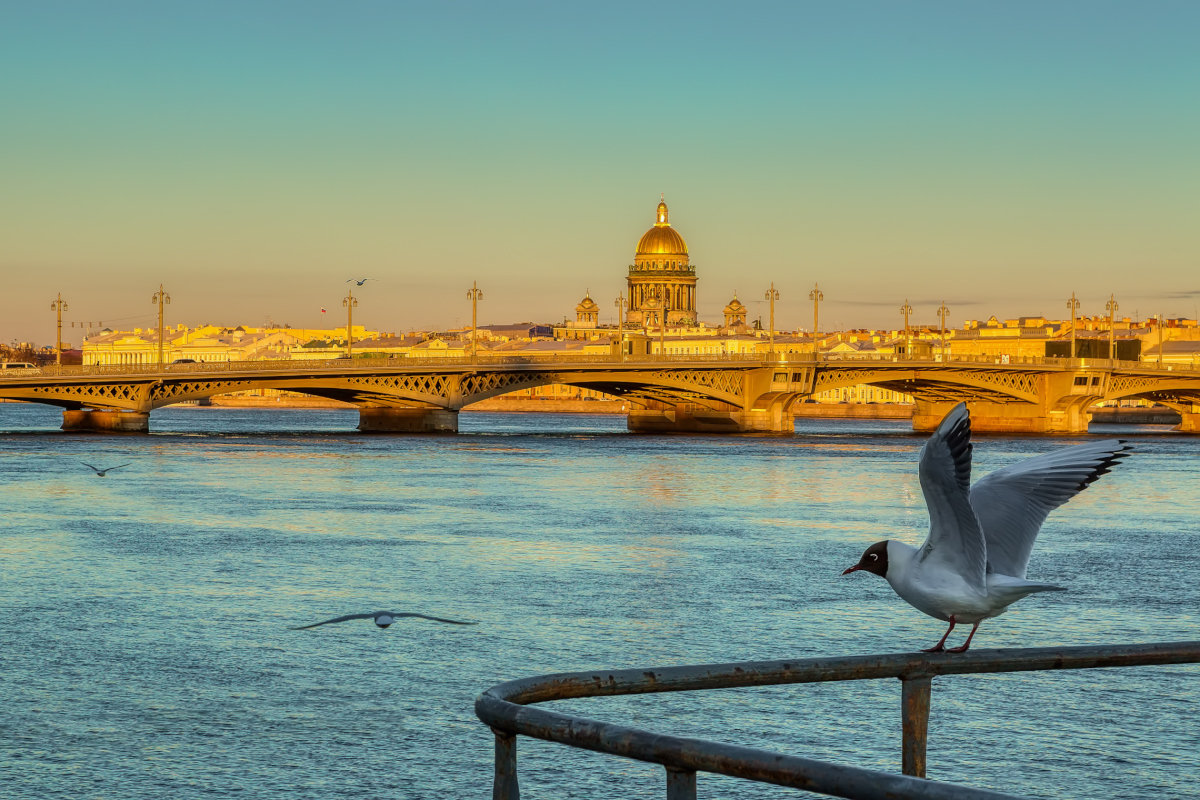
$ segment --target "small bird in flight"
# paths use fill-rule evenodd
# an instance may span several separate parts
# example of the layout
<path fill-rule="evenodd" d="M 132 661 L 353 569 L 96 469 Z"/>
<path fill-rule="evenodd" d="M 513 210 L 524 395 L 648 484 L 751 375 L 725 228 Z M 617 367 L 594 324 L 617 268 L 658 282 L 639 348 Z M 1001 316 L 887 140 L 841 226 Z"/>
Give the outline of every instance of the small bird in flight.
<path fill-rule="evenodd" d="M 98 476 L 103 477 L 105 476 L 107 472 L 129 466 L 132 462 L 120 465 L 105 468 L 101 468 L 88 464 L 85 462 L 80 462 L 94 471 Z"/>
<path fill-rule="evenodd" d="M 354 282 L 357 286 L 361 286 L 369 280 L 373 280 L 370 278 L 364 278 L 360 279 L 349 279 L 346 281 L 347 283 Z"/>
<path fill-rule="evenodd" d="M 477 623 L 460 621 L 429 616 L 417 613 L 402 613 L 381 611 L 377 612 L 345 615 L 309 625 L 294 627 L 293 630 L 303 630 L 327 624 L 359 619 L 372 619 L 379 628 L 385 629 L 401 618 L 418 618 L 459 625 L 473 625 Z"/>
<path fill-rule="evenodd" d="M 971 459 L 970 420 L 966 405 L 961 403 L 948 413 L 921 451 L 918 475 L 931 519 L 929 536 L 919 549 L 893 539 L 870 545 L 857 563 L 841 574 L 862 570 L 885 578 L 898 596 L 923 613 L 950 623 L 939 643 L 924 652 L 966 652 L 981 622 L 1004 612 L 1009 605 L 1033 593 L 1064 590 L 1052 584 L 1026 580 L 1026 570 L 1035 540 L 1046 516 L 1110 470 L 1130 449 L 1122 440 L 1108 439 L 1059 449 L 1009 465 L 970 485 Z M 957 623 L 971 623 L 973 630 L 961 646 L 947 650 L 944 644 Z"/>

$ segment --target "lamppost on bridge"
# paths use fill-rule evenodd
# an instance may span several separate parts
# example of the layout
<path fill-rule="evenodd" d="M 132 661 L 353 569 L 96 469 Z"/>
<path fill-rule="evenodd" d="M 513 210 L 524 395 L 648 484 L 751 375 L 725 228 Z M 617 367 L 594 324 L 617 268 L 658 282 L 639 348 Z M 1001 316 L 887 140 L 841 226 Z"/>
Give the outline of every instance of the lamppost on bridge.
<path fill-rule="evenodd" d="M 1106 309 L 1109 315 L 1109 331 L 1110 347 L 1109 351 L 1110 361 L 1110 365 L 1114 362 L 1116 357 L 1115 348 L 1115 314 L 1119 307 L 1118 303 L 1115 300 L 1115 295 L 1110 294 L 1110 298 L 1106 305 Z"/>
<path fill-rule="evenodd" d="M 823 292 L 819 288 L 819 284 L 814 284 L 814 288 L 810 291 L 809 298 L 813 301 L 814 307 L 813 340 L 813 348 L 814 360 L 819 359 L 819 346 L 818 342 L 819 332 L 819 304 L 824 298 Z"/>
<path fill-rule="evenodd" d="M 62 345 L 61 333 L 62 325 L 62 312 L 68 309 L 68 306 L 61 296 L 61 292 L 58 292 L 56 300 L 52 301 L 51 309 L 57 311 L 56 357 L 56 365 L 61 365 Z"/>
<path fill-rule="evenodd" d="M 946 346 L 946 332 L 945 321 L 949 311 L 943 300 L 937 312 L 940 320 L 941 342 L 941 360 L 943 363 L 947 361 Z"/>
<path fill-rule="evenodd" d="M 1080 304 L 1073 291 L 1071 296 L 1067 302 L 1067 306 L 1071 320 L 1071 330 L 1070 349 L 1069 358 L 1076 358 L 1076 328 L 1077 314 Z"/>
<path fill-rule="evenodd" d="M 353 298 L 352 289 L 348 289 L 347 297 L 342 299 L 343 305 L 347 310 L 347 358 L 352 358 L 353 335 L 352 318 L 353 310 L 358 304 L 357 298 Z"/>
<path fill-rule="evenodd" d="M 1162 367 L 1163 345 L 1163 333 L 1162 329 L 1163 321 L 1163 317 L 1161 313 L 1155 315 L 1158 346 L 1156 363 L 1158 367 Z"/>
<path fill-rule="evenodd" d="M 152 303 L 157 303 L 158 307 L 158 366 L 161 370 L 164 362 L 164 340 L 165 336 L 164 321 L 164 305 L 171 303 L 170 296 L 164 292 L 163 286 L 160 282 L 159 290 L 152 296 Z"/>
<path fill-rule="evenodd" d="M 618 312 L 617 341 L 619 349 L 621 362 L 625 362 L 624 329 L 624 314 L 625 310 L 628 306 L 628 301 L 621 293 L 619 295 L 614 302 Z"/>
<path fill-rule="evenodd" d="M 909 317 L 913 310 L 906 298 L 903 305 L 899 309 L 903 316 L 904 322 L 904 329 L 906 356 L 912 359 Z"/>
<path fill-rule="evenodd" d="M 468 290 L 467 297 L 472 301 L 472 326 L 471 349 L 471 356 L 473 360 L 477 357 L 477 304 L 479 300 L 483 298 L 483 293 L 477 286 L 477 282 L 473 281 L 472 289 Z"/>
<path fill-rule="evenodd" d="M 774 309 L 775 301 L 779 299 L 780 295 L 772 281 L 770 287 L 765 294 L 765 299 L 769 301 L 769 352 L 771 360 L 774 360 L 775 349 L 774 344 L 775 325 L 774 318 Z"/>

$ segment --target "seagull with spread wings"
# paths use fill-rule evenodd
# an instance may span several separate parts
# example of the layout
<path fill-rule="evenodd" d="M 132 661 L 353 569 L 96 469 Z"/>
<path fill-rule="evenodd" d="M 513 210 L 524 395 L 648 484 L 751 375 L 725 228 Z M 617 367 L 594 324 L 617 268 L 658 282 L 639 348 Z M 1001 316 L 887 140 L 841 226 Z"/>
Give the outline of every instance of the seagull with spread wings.
<path fill-rule="evenodd" d="M 1047 515 L 1111 469 L 1130 449 L 1121 440 L 1107 439 L 1052 451 L 1007 466 L 970 485 L 971 457 L 970 420 L 966 405 L 961 403 L 947 414 L 920 453 L 919 478 L 930 516 L 930 534 L 920 549 L 893 539 L 870 545 L 857 563 L 841 574 L 863 570 L 884 577 L 899 596 L 921 612 L 950 624 L 939 643 L 925 652 L 940 652 L 957 623 L 969 623 L 974 627 L 964 643 L 948 652 L 966 652 L 981 622 L 1004 612 L 1013 603 L 1033 593 L 1064 590 L 1060 586 L 1026 580 L 1025 575 L 1034 542 Z"/>
<path fill-rule="evenodd" d="M 120 465 L 104 468 L 100 468 L 84 462 L 80 462 L 94 471 L 98 476 L 103 477 L 109 472 L 118 469 L 129 466 L 132 462 Z"/>
<path fill-rule="evenodd" d="M 294 627 L 293 630 L 302 630 L 328 624 L 360 619 L 372 619 L 379 628 L 385 629 L 401 618 L 417 618 L 458 625 L 473 625 L 477 623 L 440 618 L 417 613 L 403 613 L 383 611 L 345 615 L 309 625 Z"/>

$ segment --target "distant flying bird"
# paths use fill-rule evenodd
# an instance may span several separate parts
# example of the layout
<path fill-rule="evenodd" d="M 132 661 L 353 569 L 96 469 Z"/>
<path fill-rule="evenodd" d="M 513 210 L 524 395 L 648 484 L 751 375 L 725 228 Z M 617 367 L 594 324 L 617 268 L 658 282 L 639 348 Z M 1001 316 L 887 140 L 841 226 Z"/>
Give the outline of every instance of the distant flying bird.
<path fill-rule="evenodd" d="M 377 612 L 347 615 L 304 626 L 294 627 L 293 630 L 303 630 L 327 624 L 359 619 L 372 619 L 379 628 L 385 629 L 401 618 L 418 618 L 459 625 L 473 625 L 477 623 L 460 621 L 429 616 L 417 613 L 401 613 L 381 611 Z"/>
<path fill-rule="evenodd" d="M 373 279 L 369 278 L 364 278 L 360 279 L 349 279 L 346 281 L 347 283 L 354 282 L 357 286 L 361 286 L 367 281 Z"/>
<path fill-rule="evenodd" d="M 870 545 L 857 563 L 841 574 L 864 570 L 885 578 L 898 596 L 923 613 L 950 623 L 940 642 L 924 652 L 944 652 L 946 640 L 957 623 L 970 623 L 973 627 L 964 644 L 947 652 L 966 652 L 982 620 L 999 615 L 1011 604 L 1032 593 L 1065 590 L 1058 586 L 1024 580 L 1033 543 L 1047 515 L 1111 469 L 1129 450 L 1122 440 L 1110 439 L 1055 450 L 997 470 L 970 486 L 971 455 L 970 420 L 965 404 L 960 403 L 947 414 L 920 452 L 919 477 L 931 520 L 929 537 L 919 549 L 893 539 Z"/>
<path fill-rule="evenodd" d="M 107 472 L 129 466 L 132 462 L 102 469 L 84 462 L 80 462 L 94 471 L 98 476 L 103 477 L 105 476 Z"/>

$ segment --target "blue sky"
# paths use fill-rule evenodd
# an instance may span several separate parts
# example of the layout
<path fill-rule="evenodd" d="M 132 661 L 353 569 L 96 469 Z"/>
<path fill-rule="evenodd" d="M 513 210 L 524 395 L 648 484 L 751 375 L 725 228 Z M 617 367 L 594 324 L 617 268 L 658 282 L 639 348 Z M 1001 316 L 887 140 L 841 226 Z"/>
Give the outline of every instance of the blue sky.
<path fill-rule="evenodd" d="M 588 289 L 610 318 L 638 237 L 650 226 L 661 191 L 697 265 L 701 317 L 714 321 L 735 290 L 755 314 L 770 281 L 782 290 L 776 318 L 782 328 L 811 324 L 808 290 L 818 281 L 826 297 L 821 326 L 895 326 L 905 297 L 928 323 L 944 299 L 953 319 L 1059 313 L 1073 290 L 1092 314 L 1115 292 L 1123 313 L 1194 315 L 1199 301 L 1200 185 L 1200 4 L 1189 2 L 873 2 L 715 3 L 45 2 L 0 5 L 0 201 L 0 340 L 53 340 L 51 301 L 59 290 L 71 306 L 66 317 L 130 327 L 153 322 L 151 295 L 161 281 L 172 296 L 168 322 L 320 325 L 320 307 L 340 309 L 347 278 L 369 276 L 354 320 L 375 328 L 397 331 L 469 322 L 471 280 L 482 287 L 481 322 L 562 320 Z"/>

